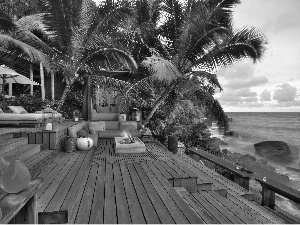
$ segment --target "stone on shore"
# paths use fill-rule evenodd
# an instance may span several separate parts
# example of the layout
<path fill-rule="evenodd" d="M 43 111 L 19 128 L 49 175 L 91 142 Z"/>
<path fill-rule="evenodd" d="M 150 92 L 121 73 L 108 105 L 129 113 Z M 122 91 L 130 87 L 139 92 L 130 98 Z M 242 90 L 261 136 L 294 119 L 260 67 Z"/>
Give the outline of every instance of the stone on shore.
<path fill-rule="evenodd" d="M 291 152 L 287 143 L 280 141 L 264 141 L 254 144 L 254 147 L 257 152 L 263 156 L 267 157 L 274 156 L 286 156 L 291 155 Z"/>
<path fill-rule="evenodd" d="M 235 131 L 228 131 L 230 132 L 226 132 L 225 135 L 226 136 L 238 138 L 240 138 L 240 135 Z"/>
<path fill-rule="evenodd" d="M 252 163 L 256 161 L 256 158 L 253 156 L 249 154 L 245 154 L 247 155 L 244 155 L 237 160 L 241 163 Z"/>
<path fill-rule="evenodd" d="M 215 145 L 219 145 L 217 146 L 222 145 L 228 145 L 228 143 L 219 138 L 215 137 L 212 138 L 212 143 Z"/>

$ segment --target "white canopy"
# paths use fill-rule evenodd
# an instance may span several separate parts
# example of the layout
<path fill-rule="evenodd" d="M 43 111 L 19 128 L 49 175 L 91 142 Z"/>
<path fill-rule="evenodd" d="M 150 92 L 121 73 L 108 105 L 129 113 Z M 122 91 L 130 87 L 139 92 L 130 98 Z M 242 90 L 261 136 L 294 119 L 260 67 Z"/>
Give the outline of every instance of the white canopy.
<path fill-rule="evenodd" d="M 26 77 L 7 67 L 3 65 L 1 65 L 0 68 L 0 84 L 3 84 L 3 78 L 5 78 L 7 84 L 8 83 L 17 83 L 24 84 L 41 85 L 34 81 L 33 81 Z"/>

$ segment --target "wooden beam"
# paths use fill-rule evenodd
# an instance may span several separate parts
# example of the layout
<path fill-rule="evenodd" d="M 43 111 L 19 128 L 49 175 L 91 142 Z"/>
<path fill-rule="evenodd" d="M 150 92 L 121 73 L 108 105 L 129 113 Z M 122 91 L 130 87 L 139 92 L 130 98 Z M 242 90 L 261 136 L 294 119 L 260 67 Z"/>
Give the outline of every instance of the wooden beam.
<path fill-rule="evenodd" d="M 44 76 L 44 71 L 42 63 L 40 63 L 40 73 L 41 83 L 41 87 L 42 101 L 46 100 L 45 99 L 45 91 Z"/>
<path fill-rule="evenodd" d="M 30 63 L 30 78 L 33 82 L 33 70 L 32 63 Z M 33 84 L 30 84 L 30 95 L 33 95 Z"/>
<path fill-rule="evenodd" d="M 12 83 L 9 83 L 9 96 L 12 96 Z"/>

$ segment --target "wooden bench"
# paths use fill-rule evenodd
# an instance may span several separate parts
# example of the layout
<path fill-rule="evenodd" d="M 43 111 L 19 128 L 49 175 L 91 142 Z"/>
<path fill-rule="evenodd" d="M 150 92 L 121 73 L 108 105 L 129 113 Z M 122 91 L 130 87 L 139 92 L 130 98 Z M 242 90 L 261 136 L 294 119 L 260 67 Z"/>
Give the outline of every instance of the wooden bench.
<path fill-rule="evenodd" d="M 192 158 L 197 160 L 199 157 L 209 161 L 233 173 L 233 182 L 234 182 L 243 187 L 249 190 L 249 181 L 252 175 L 252 173 L 245 172 L 240 170 L 241 169 L 237 169 L 237 167 L 229 162 L 226 161 L 218 157 L 204 151 L 200 150 L 196 150 L 190 149 L 189 152 L 189 156 Z"/>
<path fill-rule="evenodd" d="M 16 223 L 21 224 L 23 223 L 36 224 L 37 222 L 36 199 L 36 193 L 43 183 L 43 178 L 36 178 L 31 180 L 28 187 L 22 191 L 16 194 L 0 194 L 0 208 L 2 211 L 2 218 L 0 218 L 0 224 Z"/>
<path fill-rule="evenodd" d="M 299 204 L 300 204 L 300 191 L 297 190 L 268 178 L 266 179 L 256 177 L 255 180 L 259 182 L 261 184 L 262 188 L 262 200 L 261 205 L 263 206 L 267 206 L 270 208 L 274 209 L 276 204 L 275 203 L 275 193 L 276 193 L 289 199 Z"/>

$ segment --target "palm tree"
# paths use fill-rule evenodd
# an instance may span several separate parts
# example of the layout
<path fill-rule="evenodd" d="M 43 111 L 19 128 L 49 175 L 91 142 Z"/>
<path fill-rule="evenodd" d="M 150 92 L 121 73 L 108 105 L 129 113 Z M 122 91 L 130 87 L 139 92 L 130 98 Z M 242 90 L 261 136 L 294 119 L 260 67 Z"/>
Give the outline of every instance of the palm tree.
<path fill-rule="evenodd" d="M 241 59 L 250 58 L 255 62 L 261 58 L 264 50 L 263 46 L 265 42 L 264 36 L 259 30 L 249 27 L 245 27 L 239 30 L 233 31 L 232 24 L 232 8 L 241 1 L 237 0 L 209 0 L 205 1 L 195 0 L 189 0 L 184 3 L 178 0 L 164 0 L 164 6 L 165 18 L 164 23 L 160 26 L 161 34 L 165 39 L 166 48 L 170 52 L 171 60 L 167 60 L 160 57 L 149 57 L 144 62 L 151 70 L 154 76 L 169 83 L 168 86 L 156 101 L 152 110 L 148 115 L 144 123 L 147 124 L 155 112 L 166 99 L 173 90 L 194 87 L 185 85 L 190 77 L 201 79 L 205 78 L 215 83 L 216 87 L 221 88 L 218 82 L 215 74 L 219 68 L 228 66 Z M 212 98 L 210 106 L 215 106 L 219 109 L 221 109 L 216 102 Z"/>
<path fill-rule="evenodd" d="M 90 0 L 41 0 L 39 3 L 39 13 L 43 14 L 43 19 L 45 30 L 50 36 L 52 41 L 51 46 L 54 51 L 51 55 L 52 59 L 56 62 L 56 66 L 60 69 L 64 77 L 66 84 L 62 97 L 58 104 L 57 109 L 59 111 L 65 100 L 71 86 L 78 77 L 81 71 L 88 73 L 98 73 L 105 69 L 110 70 L 119 69 L 132 70 L 136 70 L 136 63 L 127 51 L 116 45 L 111 36 L 118 29 L 118 24 L 129 16 L 131 12 L 130 8 L 120 5 L 111 5 L 107 0 L 107 4 L 96 7 L 95 3 Z"/>

